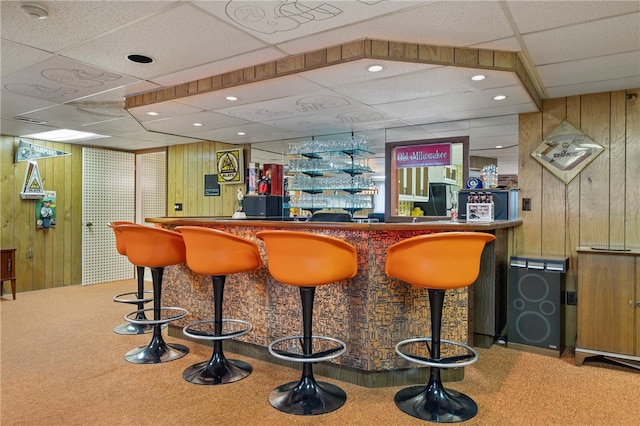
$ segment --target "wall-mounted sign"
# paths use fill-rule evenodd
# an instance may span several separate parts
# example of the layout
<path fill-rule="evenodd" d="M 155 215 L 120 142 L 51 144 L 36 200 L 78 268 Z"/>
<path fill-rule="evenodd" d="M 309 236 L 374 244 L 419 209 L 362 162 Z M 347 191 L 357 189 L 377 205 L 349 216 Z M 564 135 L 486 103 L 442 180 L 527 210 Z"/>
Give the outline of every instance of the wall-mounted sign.
<path fill-rule="evenodd" d="M 451 165 L 451 143 L 439 143 L 437 144 L 413 145 L 395 148 L 395 162 L 396 168 L 423 167 Z"/>
<path fill-rule="evenodd" d="M 605 149 L 596 143 L 565 120 L 563 120 L 557 128 L 553 130 L 549 136 L 530 155 L 566 184 L 570 182 L 576 176 Z"/>
<path fill-rule="evenodd" d="M 216 160 L 218 175 L 217 181 L 221 184 L 232 183 L 238 184 L 239 183 L 244 183 L 244 164 L 243 149 L 231 149 L 227 150 L 216 151 Z"/>
<path fill-rule="evenodd" d="M 217 174 L 209 174 L 204 176 L 204 196 L 220 196 L 220 187 L 217 181 Z"/>
<path fill-rule="evenodd" d="M 42 182 L 39 171 L 37 161 L 29 161 L 26 167 L 24 181 L 20 195 L 22 199 L 42 199 L 45 195 Z"/>
<path fill-rule="evenodd" d="M 16 151 L 15 160 L 16 163 L 20 162 L 52 157 L 71 155 L 70 153 L 47 147 L 38 145 L 20 140 Z"/>

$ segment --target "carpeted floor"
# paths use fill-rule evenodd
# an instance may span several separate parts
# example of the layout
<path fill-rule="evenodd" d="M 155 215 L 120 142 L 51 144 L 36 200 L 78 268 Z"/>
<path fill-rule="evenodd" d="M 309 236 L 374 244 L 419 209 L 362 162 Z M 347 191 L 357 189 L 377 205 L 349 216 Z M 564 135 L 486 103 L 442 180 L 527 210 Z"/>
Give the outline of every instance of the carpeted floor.
<path fill-rule="evenodd" d="M 267 395 L 277 385 L 300 378 L 298 371 L 243 357 L 253 365 L 254 371 L 246 380 L 223 386 L 198 386 L 182 380 L 182 371 L 191 364 L 210 358 L 212 348 L 187 342 L 192 351 L 186 357 L 172 362 L 154 365 L 135 365 L 124 361 L 123 356 L 128 350 L 149 342 L 150 336 L 124 336 L 113 333 L 112 328 L 121 322 L 129 307 L 112 302 L 113 295 L 136 288 L 133 280 L 99 285 L 58 288 L 19 294 L 15 302 L 6 295 L 0 300 L 1 330 L 1 402 L 0 425 L 11 425 L 206 425 L 416 425 L 429 423 L 409 417 L 396 408 L 392 398 L 401 387 L 374 389 L 328 380 L 341 386 L 348 395 L 347 403 L 339 410 L 322 416 L 302 417 L 281 413 L 269 405 Z M 445 385 L 470 395 L 479 405 L 479 414 L 465 424 L 472 425 L 640 425 L 640 373 L 636 370 L 591 363 L 576 368 L 570 355 L 557 359 L 495 346 L 489 349 L 479 349 L 480 361 L 466 368 L 465 380 Z M 168 336 L 164 338 L 169 342 L 178 340 Z"/>

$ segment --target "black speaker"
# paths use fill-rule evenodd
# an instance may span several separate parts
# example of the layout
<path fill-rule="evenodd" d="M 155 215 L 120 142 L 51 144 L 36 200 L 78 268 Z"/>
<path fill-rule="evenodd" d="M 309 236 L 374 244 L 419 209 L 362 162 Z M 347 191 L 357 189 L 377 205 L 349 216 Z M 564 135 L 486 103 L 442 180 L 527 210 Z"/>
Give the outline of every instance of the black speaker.
<path fill-rule="evenodd" d="M 536 268 L 540 265 L 542 269 L 536 269 L 519 266 L 509 268 L 507 318 L 509 347 L 517 347 L 521 345 L 548 350 L 550 355 L 560 356 L 562 351 L 563 329 L 561 310 L 561 298 L 565 277 L 564 270 L 549 270 L 545 268 L 545 262 L 535 258 Z M 553 263 L 555 269 L 563 263 Z"/>
<path fill-rule="evenodd" d="M 458 217 L 463 220 L 466 219 L 466 214 L 467 198 L 470 193 L 491 192 L 494 204 L 494 220 L 502 220 L 517 219 L 517 197 L 518 195 L 517 190 L 508 190 L 486 189 L 468 190 L 460 190 L 458 196 Z"/>
<path fill-rule="evenodd" d="M 266 217 L 279 217 L 283 215 L 283 196 L 259 195 L 255 196 L 251 195 L 245 197 L 243 201 L 243 210 L 247 216 Z"/>

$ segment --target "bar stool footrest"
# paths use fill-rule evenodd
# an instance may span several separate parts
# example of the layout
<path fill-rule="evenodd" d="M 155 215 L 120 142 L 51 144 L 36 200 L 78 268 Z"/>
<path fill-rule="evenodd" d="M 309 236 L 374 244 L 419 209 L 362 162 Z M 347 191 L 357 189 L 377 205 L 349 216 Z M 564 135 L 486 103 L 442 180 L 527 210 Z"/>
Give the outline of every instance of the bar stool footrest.
<path fill-rule="evenodd" d="M 238 330 L 225 333 L 217 334 L 214 332 L 210 332 L 198 330 L 198 326 L 207 325 L 215 325 L 215 320 L 207 319 L 209 320 L 201 320 L 190 323 L 183 328 L 183 334 L 194 339 L 211 340 L 223 340 L 230 339 L 242 336 L 248 333 L 252 330 L 252 326 L 249 322 L 237 319 L 223 319 L 222 322 L 224 328 L 224 324 L 239 324 L 244 327 Z"/>
<path fill-rule="evenodd" d="M 332 348 L 316 352 L 309 354 L 305 354 L 301 352 L 293 352 L 275 349 L 277 345 L 288 341 L 301 341 L 304 336 L 289 336 L 275 340 L 269 345 L 268 350 L 270 354 L 277 358 L 284 360 L 305 363 L 313 362 L 311 363 L 327 361 L 338 357 L 342 355 L 346 352 L 346 344 L 339 340 L 331 337 L 314 335 L 310 337 L 314 341 L 333 342 L 336 346 Z"/>
<path fill-rule="evenodd" d="M 113 302 L 133 304 L 147 303 L 153 301 L 153 297 L 149 297 L 139 298 L 137 290 L 134 292 L 121 293 L 113 297 Z M 147 293 L 153 294 L 153 290 L 145 290 L 144 293 L 149 294 Z M 131 298 L 131 296 L 135 296 L 135 298 Z"/>
<path fill-rule="evenodd" d="M 151 308 L 133 311 L 125 315 L 125 320 L 135 324 L 148 325 L 146 324 L 152 325 L 165 324 L 183 318 L 188 315 L 188 311 L 186 309 L 177 307 L 161 307 L 160 309 L 162 318 L 162 313 L 166 313 L 163 318 L 157 319 L 141 319 L 135 318 L 139 313 L 154 312 L 154 308 Z"/>
<path fill-rule="evenodd" d="M 468 354 L 462 355 L 456 355 L 438 359 L 428 358 L 418 355 L 405 352 L 403 347 L 413 343 L 423 343 L 427 344 L 433 340 L 431 337 L 425 337 L 421 338 L 414 338 L 404 340 L 398 343 L 395 348 L 397 354 L 401 356 L 405 360 L 430 367 L 447 368 L 457 368 L 467 366 L 475 363 L 478 359 L 478 353 L 471 346 L 458 342 L 442 339 L 440 340 L 440 344 L 446 344 L 462 348 L 466 350 Z"/>

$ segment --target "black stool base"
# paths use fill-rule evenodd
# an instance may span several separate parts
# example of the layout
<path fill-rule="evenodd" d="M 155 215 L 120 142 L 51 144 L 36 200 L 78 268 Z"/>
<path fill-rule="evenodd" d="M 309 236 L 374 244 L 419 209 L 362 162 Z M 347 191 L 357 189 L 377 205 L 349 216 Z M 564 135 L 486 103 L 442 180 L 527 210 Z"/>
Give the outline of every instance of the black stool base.
<path fill-rule="evenodd" d="M 217 385 L 235 382 L 243 379 L 250 375 L 252 371 L 252 367 L 249 363 L 239 360 L 229 360 L 226 359 L 222 362 L 217 362 L 213 364 L 209 361 L 204 361 L 193 365 L 187 368 L 183 373 L 183 378 L 188 382 L 201 385 Z"/>
<path fill-rule="evenodd" d="M 272 391 L 269 396 L 270 404 L 275 408 L 286 413 L 297 415 L 316 415 L 328 413 L 336 410 L 346 403 L 346 393 L 340 388 L 332 384 L 303 378 L 301 381 L 288 383 L 280 386 Z"/>
<path fill-rule="evenodd" d="M 435 384 L 415 386 L 400 390 L 395 396 L 395 402 L 397 407 L 404 412 L 414 417 L 424 420 L 441 423 L 449 423 L 462 422 L 471 419 L 477 414 L 478 410 L 477 404 L 468 396 L 452 389 L 444 389 L 441 384 Z"/>
<path fill-rule="evenodd" d="M 126 353 L 124 357 L 126 361 L 136 364 L 154 364 L 172 361 L 183 357 L 189 352 L 189 348 L 183 345 L 173 343 L 169 344 L 163 342 L 159 345 L 154 345 L 152 344 L 136 348 Z"/>

